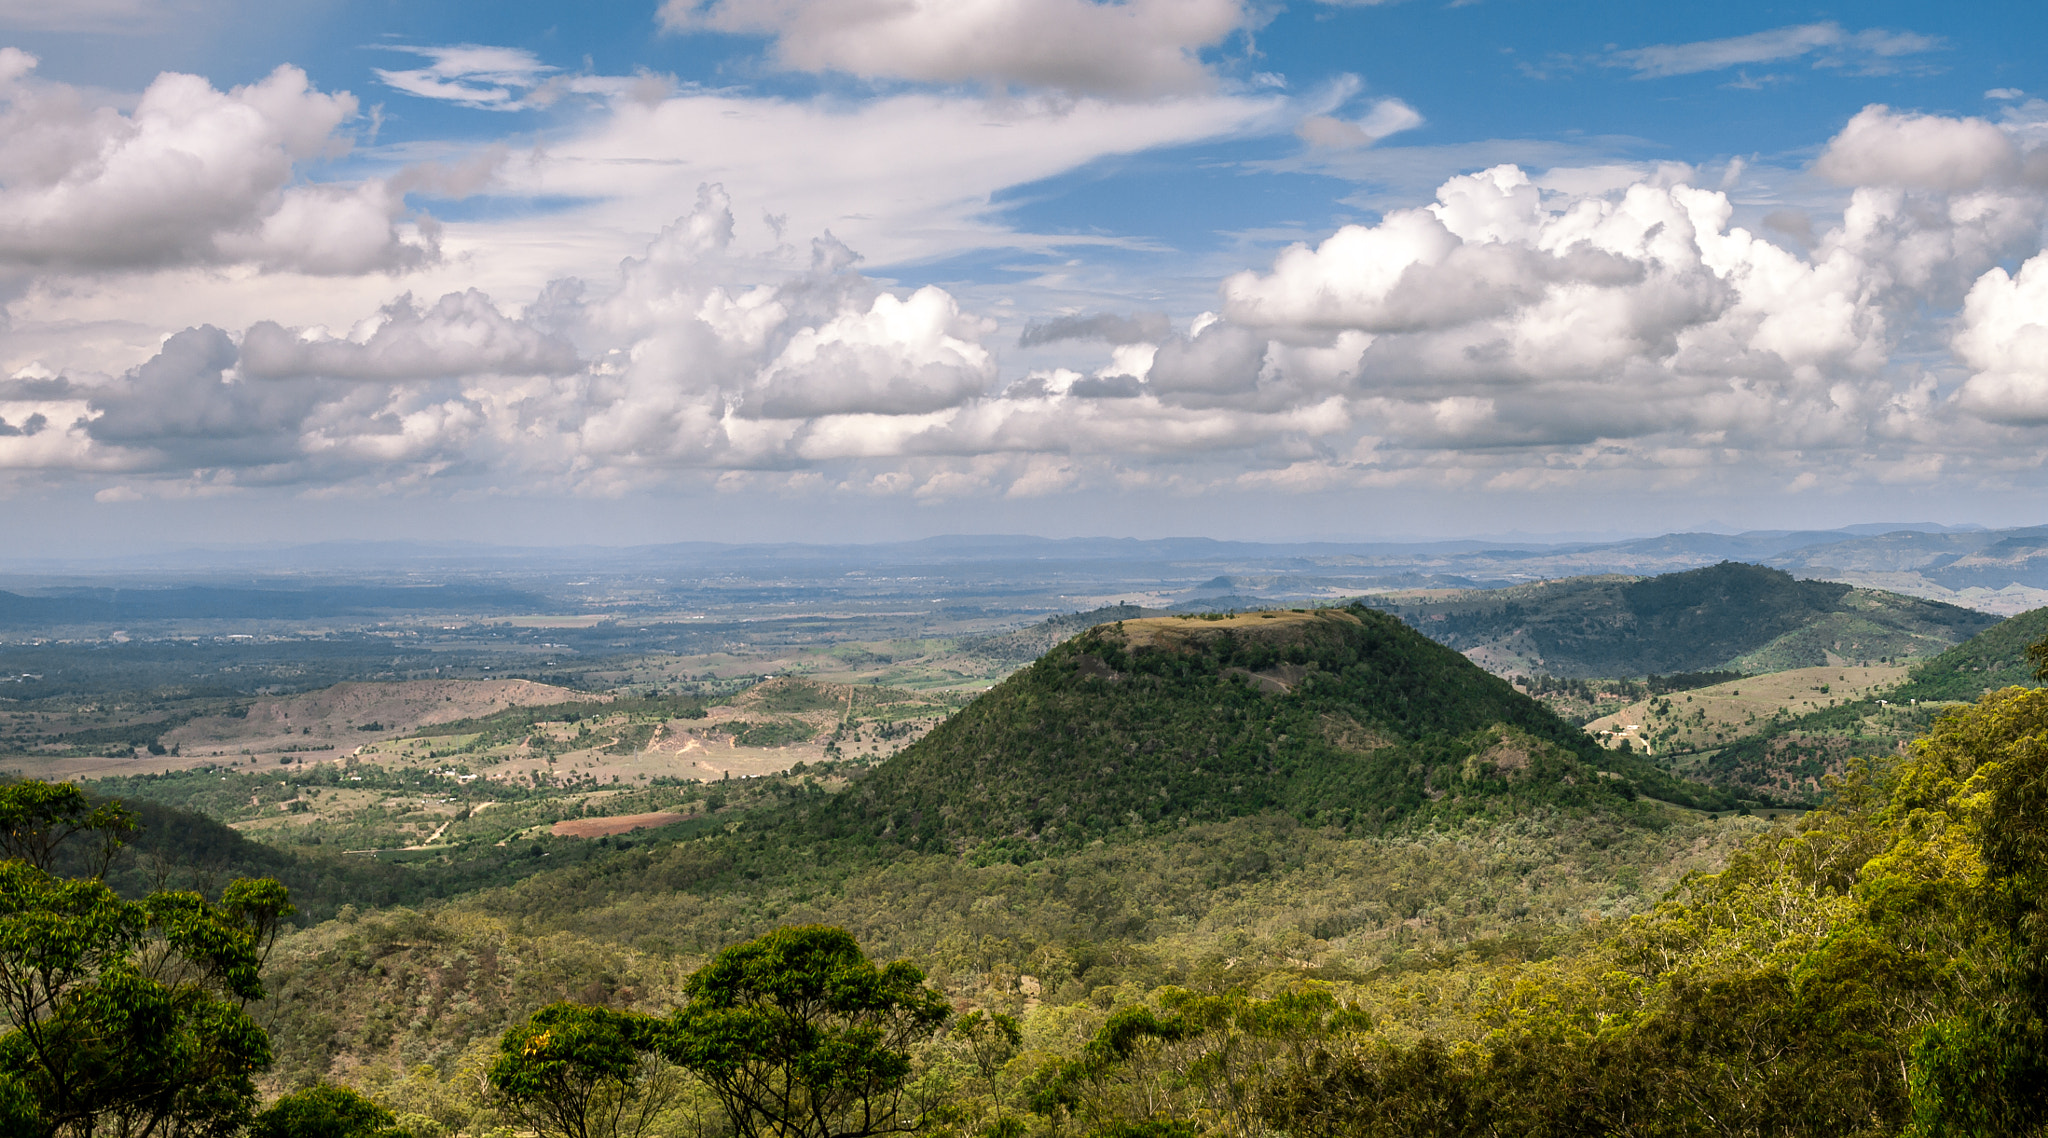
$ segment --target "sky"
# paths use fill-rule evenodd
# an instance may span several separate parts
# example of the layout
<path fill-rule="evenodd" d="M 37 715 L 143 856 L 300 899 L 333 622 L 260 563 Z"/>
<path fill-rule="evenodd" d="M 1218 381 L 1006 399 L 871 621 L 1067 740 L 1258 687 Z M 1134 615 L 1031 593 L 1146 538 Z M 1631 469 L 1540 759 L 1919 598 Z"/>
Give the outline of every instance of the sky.
<path fill-rule="evenodd" d="M 621 544 L 682 540 L 889 540 L 945 533 L 1336 539 L 1811 527 L 1878 521 L 2039 525 L 2048 488 L 2048 10 L 2036 3 L 1664 4 L 1499 0 L 672 0 L 591 5 L 373 0 L 0 0 L 0 532 L 16 550 L 64 554 L 346 538 Z"/>

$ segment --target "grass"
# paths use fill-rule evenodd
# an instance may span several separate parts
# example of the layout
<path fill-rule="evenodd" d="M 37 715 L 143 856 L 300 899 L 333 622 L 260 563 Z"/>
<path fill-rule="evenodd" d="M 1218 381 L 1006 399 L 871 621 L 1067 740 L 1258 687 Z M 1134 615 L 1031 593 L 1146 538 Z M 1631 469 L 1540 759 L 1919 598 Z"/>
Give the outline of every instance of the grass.
<path fill-rule="evenodd" d="M 1662 757 L 1710 750 L 1741 738 L 1759 734 L 1788 718 L 1869 697 L 1906 679 L 1909 669 L 1904 665 L 1874 665 L 1862 667 L 1840 666 L 1811 667 L 1766 674 L 1642 700 L 1586 724 L 1587 731 L 1611 740 L 1628 739 L 1634 747 Z"/>

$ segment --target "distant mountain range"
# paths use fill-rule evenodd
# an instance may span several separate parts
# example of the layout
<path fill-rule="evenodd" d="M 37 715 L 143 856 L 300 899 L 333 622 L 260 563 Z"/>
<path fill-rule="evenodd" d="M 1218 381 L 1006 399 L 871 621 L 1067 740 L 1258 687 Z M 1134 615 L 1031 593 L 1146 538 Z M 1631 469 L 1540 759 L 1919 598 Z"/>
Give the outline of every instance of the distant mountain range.
<path fill-rule="evenodd" d="M 1771 556 L 1762 562 L 1803 576 L 1848 582 L 2008 614 L 2048 605 L 2048 526 L 2013 530 L 1933 533 L 1903 531 L 1808 545 Z"/>
<path fill-rule="evenodd" d="M 249 587 L 63 588 L 26 596 L 0 590 L 0 628 L 19 629 L 169 620 L 300 620 L 391 613 L 552 612 L 553 602 L 535 594 L 513 590 L 436 585 L 397 587 L 333 585 L 307 588 Z"/>
<path fill-rule="evenodd" d="M 226 576 L 264 591 L 379 585 L 462 584 L 496 594 L 456 604 L 471 611 L 546 610 L 585 607 L 592 598 L 659 609 L 663 590 L 682 593 L 716 579 L 721 590 L 752 582 L 842 596 L 853 590 L 1012 596 L 1020 611 L 1054 612 L 1061 597 L 1091 597 L 1097 605 L 1122 599 L 1156 608 L 1248 607 L 1262 603 L 1325 601 L 1397 589 L 1499 587 L 1594 574 L 1657 575 L 1734 561 L 1777 567 L 1799 577 L 1885 590 L 2007 615 L 2048 604 L 2048 526 L 1995 530 L 1921 523 L 1859 525 L 1830 530 L 1679 533 L 1609 542 L 1488 541 L 1259 543 L 1205 539 L 1047 538 L 1012 535 L 959 535 L 867 545 L 674 543 L 631 547 L 520 547 L 454 543 L 344 542 L 273 548 L 198 549 L 89 561 L 0 557 L 1 587 L 47 599 L 55 586 L 223 586 Z M 181 599 L 125 600 L 171 617 L 219 601 L 193 591 Z M 318 607 L 381 608 L 383 599 L 333 598 L 312 602 Z M 292 607 L 275 594 L 252 599 L 260 607 Z"/>

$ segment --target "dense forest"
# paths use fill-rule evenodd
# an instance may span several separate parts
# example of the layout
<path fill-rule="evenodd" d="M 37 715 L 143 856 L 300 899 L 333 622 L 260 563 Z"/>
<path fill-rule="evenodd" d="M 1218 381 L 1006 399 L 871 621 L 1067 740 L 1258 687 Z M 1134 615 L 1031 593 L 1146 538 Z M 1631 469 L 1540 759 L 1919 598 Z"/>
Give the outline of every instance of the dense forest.
<path fill-rule="evenodd" d="M 1380 612 L 1359 608 L 1227 617 L 1123 619 L 1071 639 L 872 772 L 752 781 L 723 812 L 669 834 L 505 847 L 432 898 L 403 867 L 270 849 L 196 816 L 27 781 L 2 787 L 0 1119 L 21 1134 L 603 1135 L 857 1138 L 911 1132 L 999 1138 L 1388 1135 L 2039 1134 L 2048 1120 L 2048 741 L 2048 691 L 2001 686 L 1949 711 L 1912 747 L 1852 762 L 1819 809 L 1775 822 L 1736 810 L 1743 802 L 1598 746 L 1528 697 Z M 1987 681 L 2036 664 L 2023 641 L 1971 649 Z M 295 903 L 277 876 L 333 915 L 294 929 Z M 209 880 L 192 879 L 180 850 L 215 848 Z"/>
<path fill-rule="evenodd" d="M 1734 796 L 1672 778 L 1657 767 L 1608 751 L 1499 678 L 1378 611 L 1352 608 L 1253 613 L 1237 618 L 1162 617 L 1105 624 L 1068 641 L 953 717 L 915 747 L 818 810 L 813 826 L 826 835 L 860 835 L 918 849 L 942 845 L 972 847 L 970 857 L 1021 857 L 1135 828 L 1167 827 L 1279 809 L 1309 823 L 1375 831 L 1422 814 L 1443 818 L 1548 806 L 1626 811 L 1640 793 L 1689 806 L 1732 809 Z"/>

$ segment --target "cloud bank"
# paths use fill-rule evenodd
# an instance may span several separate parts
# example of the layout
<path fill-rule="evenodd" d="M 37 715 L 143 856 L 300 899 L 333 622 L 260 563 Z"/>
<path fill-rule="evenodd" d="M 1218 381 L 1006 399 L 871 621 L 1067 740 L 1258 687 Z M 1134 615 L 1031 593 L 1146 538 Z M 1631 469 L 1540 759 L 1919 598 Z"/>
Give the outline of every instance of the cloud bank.
<path fill-rule="evenodd" d="M 1152 306 L 978 307 L 969 287 L 900 285 L 862 270 L 848 233 L 890 232 L 885 265 L 967 246 L 996 192 L 1106 154 L 1242 129 L 1297 130 L 1311 147 L 1357 147 L 1422 121 L 1404 101 L 1382 97 L 1356 118 L 1217 92 L 1202 55 L 1252 18 L 1237 4 L 986 3 L 949 6 L 951 23 L 904 24 L 901 8 L 721 0 L 668 8 L 671 24 L 769 35 L 784 64 L 882 78 L 1027 86 L 1069 93 L 1056 107 L 902 92 L 855 105 L 592 85 L 606 111 L 580 134 L 531 150 L 345 183 L 313 180 L 320 163 L 347 150 L 355 98 L 317 90 L 293 68 L 225 92 L 194 76 L 163 75 L 123 111 L 37 78 L 32 57 L 0 53 L 0 263 L 24 280 L 91 280 L 111 274 L 302 274 L 379 281 L 380 292 L 331 326 L 279 317 L 195 321 L 102 375 L 52 355 L 0 384 L 0 469 L 11 484 L 76 479 L 115 498 L 247 491 L 375 495 L 439 490 L 619 495 L 690 486 L 944 498 L 1046 495 L 1132 487 L 1290 491 L 1417 485 L 1520 489 L 1666 486 L 1737 470 L 1745 477 L 1906 483 L 1960 470 L 2010 478 L 2048 417 L 2048 185 L 2032 119 L 1934 116 L 1872 105 L 1845 122 L 1807 172 L 1839 200 L 1838 213 L 1770 222 L 1793 246 L 1742 223 L 1730 193 L 1684 166 L 1541 170 L 1498 164 L 1449 178 L 1429 196 L 1218 274 L 1205 312 Z M 686 177 L 697 200 L 612 270 L 429 291 L 382 274 L 458 273 L 404 203 L 406 188 L 451 186 L 667 201 Z M 527 106 L 560 75 L 520 51 L 419 48 L 422 67 L 382 75 L 393 87 L 487 111 Z M 1678 75 L 1740 58 L 1821 58 L 1819 50 L 1907 51 L 1819 25 L 1793 36 L 1634 59 L 1630 67 Z M 1113 20 L 1141 65 L 1118 72 L 1079 49 L 1054 59 L 1016 28 L 1090 29 Z"/>

